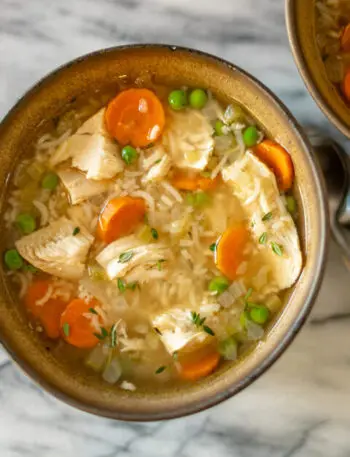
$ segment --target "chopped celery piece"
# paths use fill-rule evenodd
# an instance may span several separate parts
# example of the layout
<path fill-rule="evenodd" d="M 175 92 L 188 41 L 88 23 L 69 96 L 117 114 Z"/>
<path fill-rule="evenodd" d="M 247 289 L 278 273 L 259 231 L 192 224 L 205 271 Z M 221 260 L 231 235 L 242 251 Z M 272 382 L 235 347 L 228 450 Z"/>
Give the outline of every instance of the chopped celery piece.
<path fill-rule="evenodd" d="M 152 234 L 152 230 L 150 226 L 146 224 L 140 228 L 136 235 L 139 240 L 145 243 L 149 243 L 155 240 Z"/>
<path fill-rule="evenodd" d="M 237 341 L 232 337 L 230 337 L 220 342 L 219 345 L 218 349 L 220 354 L 227 360 L 234 361 L 237 357 L 237 346 L 238 348 Z"/>

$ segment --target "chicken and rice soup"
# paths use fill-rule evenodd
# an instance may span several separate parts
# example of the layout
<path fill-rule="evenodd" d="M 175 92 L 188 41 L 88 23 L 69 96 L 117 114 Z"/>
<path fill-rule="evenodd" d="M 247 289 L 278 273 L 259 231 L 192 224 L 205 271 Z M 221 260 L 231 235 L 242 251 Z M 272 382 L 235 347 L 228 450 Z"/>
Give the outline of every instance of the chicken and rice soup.
<path fill-rule="evenodd" d="M 224 106 L 204 89 L 128 87 L 112 95 L 99 95 L 58 118 L 53 129 L 39 138 L 33 151 L 18 164 L 12 177 L 7 209 L 5 214 L 7 247 L 3 257 L 8 276 L 26 310 L 31 331 L 40 333 L 43 343 L 59 357 L 72 357 L 107 382 L 132 391 L 148 383 L 192 382 L 210 374 L 225 360 L 237 360 L 264 336 L 266 325 L 282 307 L 284 291 L 296 282 L 302 267 L 302 258 L 295 221 L 297 204 L 291 193 L 294 176 L 294 169 L 289 153 L 273 140 L 266 138 L 263 131 L 241 107 L 234 103 Z"/>
<path fill-rule="evenodd" d="M 317 43 L 330 81 L 336 85 L 346 101 L 350 103 L 350 4 L 349 0 L 316 0 L 316 33 Z"/>

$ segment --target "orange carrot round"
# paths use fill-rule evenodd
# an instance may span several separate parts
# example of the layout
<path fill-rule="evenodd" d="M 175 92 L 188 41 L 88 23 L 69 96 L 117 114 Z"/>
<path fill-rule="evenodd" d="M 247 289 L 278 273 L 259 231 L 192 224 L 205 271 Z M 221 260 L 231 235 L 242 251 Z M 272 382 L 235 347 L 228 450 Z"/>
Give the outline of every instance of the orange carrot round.
<path fill-rule="evenodd" d="M 282 191 L 287 191 L 292 187 L 294 176 L 294 168 L 292 160 L 289 154 L 282 146 L 271 140 L 265 140 L 253 148 L 254 154 L 272 170 L 276 177 L 279 189 Z"/>
<path fill-rule="evenodd" d="M 51 298 L 42 305 L 36 303 L 46 296 L 51 282 L 47 280 L 39 280 L 30 285 L 25 296 L 25 304 L 28 310 L 39 320 L 43 327 L 47 336 L 53 339 L 60 337 L 60 319 L 63 312 L 67 306 L 66 302 L 57 298 Z"/>
<path fill-rule="evenodd" d="M 228 279 L 233 280 L 236 278 L 237 274 L 236 272 L 239 266 L 242 262 L 244 258 L 244 249 L 249 239 L 249 234 L 244 225 L 237 225 L 236 226 L 230 227 L 224 232 L 217 243 L 215 260 L 218 268 Z"/>
<path fill-rule="evenodd" d="M 41 308 L 43 308 L 36 303 L 43 298 L 47 293 L 49 289 L 50 284 L 50 280 L 39 280 L 32 283 L 28 288 L 26 294 L 24 298 L 24 302 L 27 308 L 35 317 L 39 317 Z"/>
<path fill-rule="evenodd" d="M 95 304 L 93 303 L 87 303 L 83 300 L 78 298 L 71 301 L 61 316 L 60 322 L 61 334 L 67 343 L 80 348 L 90 348 L 95 346 L 99 340 L 94 334 L 96 330 L 92 325 L 91 320 L 84 315 L 88 313 L 91 308 L 94 308 Z"/>
<path fill-rule="evenodd" d="M 201 190 L 206 191 L 215 189 L 219 182 L 219 176 L 213 179 L 199 175 L 190 175 L 179 171 L 174 174 L 171 180 L 172 185 L 176 188 L 180 190 L 193 191 L 197 190 Z"/>
<path fill-rule="evenodd" d="M 350 52 L 350 22 L 345 28 L 342 35 L 341 40 L 341 44 L 342 50 L 346 52 Z"/>
<path fill-rule="evenodd" d="M 110 243 L 120 237 L 130 234 L 143 219 L 146 212 L 146 208 L 145 201 L 141 198 L 137 198 L 126 196 L 124 197 L 118 197 L 111 200 L 106 204 L 99 217 L 97 232 L 98 237 L 107 243 Z"/>
<path fill-rule="evenodd" d="M 165 123 L 165 119 L 164 110 L 161 102 L 153 92 L 147 89 L 133 88 L 120 92 L 109 104 L 106 110 L 105 117 L 107 131 L 122 145 L 130 144 L 135 147 L 143 147 L 157 140 L 162 133 Z"/>
<path fill-rule="evenodd" d="M 218 365 L 220 360 L 220 354 L 216 351 L 205 355 L 202 357 L 194 360 L 190 362 L 179 362 L 181 368 L 180 373 L 180 377 L 185 380 L 191 381 L 195 381 L 199 379 L 208 375 L 214 371 Z"/>
<path fill-rule="evenodd" d="M 348 102 L 350 102 L 350 68 L 348 68 L 345 75 L 342 85 L 342 91 L 344 95 Z"/>

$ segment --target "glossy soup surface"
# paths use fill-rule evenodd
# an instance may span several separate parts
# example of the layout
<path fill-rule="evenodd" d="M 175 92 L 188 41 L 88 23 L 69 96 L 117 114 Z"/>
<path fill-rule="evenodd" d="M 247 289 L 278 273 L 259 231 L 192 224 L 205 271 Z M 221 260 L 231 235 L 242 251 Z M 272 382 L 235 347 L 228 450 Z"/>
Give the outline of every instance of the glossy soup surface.
<path fill-rule="evenodd" d="M 4 254 L 5 267 L 28 317 L 28 325 L 58 357 L 70 358 L 105 381 L 131 391 L 151 383 L 192 382 L 209 375 L 225 360 L 234 360 L 264 336 L 266 326 L 282 306 L 284 291 L 295 283 L 303 265 L 295 221 L 297 210 L 291 191 L 294 175 L 293 165 L 288 152 L 274 141 L 266 138 L 262 128 L 237 104 L 222 105 L 210 92 L 201 89 L 154 87 L 150 89 L 132 87 L 111 93 L 102 93 L 69 108 L 37 142 L 34 149 L 18 164 L 12 177 L 5 217 L 7 228 L 7 250 Z"/>

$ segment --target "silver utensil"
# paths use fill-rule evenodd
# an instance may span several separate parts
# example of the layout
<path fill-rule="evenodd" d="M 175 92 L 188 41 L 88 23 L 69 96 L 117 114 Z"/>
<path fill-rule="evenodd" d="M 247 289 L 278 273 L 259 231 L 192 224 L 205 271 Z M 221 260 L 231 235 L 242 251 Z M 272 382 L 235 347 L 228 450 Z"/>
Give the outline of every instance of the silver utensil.
<path fill-rule="evenodd" d="M 328 195 L 330 222 L 331 231 L 334 239 L 341 249 L 348 262 L 350 262 L 350 166 L 350 159 L 346 152 L 340 145 L 330 138 L 324 137 L 314 130 L 310 129 L 306 129 L 307 133 L 323 172 L 325 179 Z"/>

